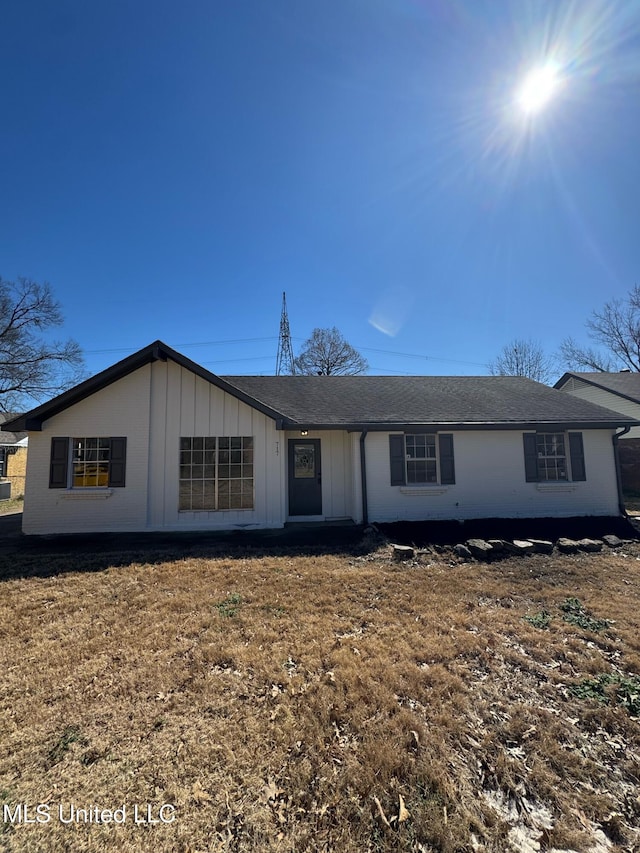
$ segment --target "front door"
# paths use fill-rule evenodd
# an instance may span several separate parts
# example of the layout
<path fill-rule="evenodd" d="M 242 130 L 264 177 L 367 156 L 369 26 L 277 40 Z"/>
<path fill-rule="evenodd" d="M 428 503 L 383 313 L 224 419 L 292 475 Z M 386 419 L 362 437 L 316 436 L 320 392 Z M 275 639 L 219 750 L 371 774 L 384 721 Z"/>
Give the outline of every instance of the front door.
<path fill-rule="evenodd" d="M 320 439 L 302 439 L 290 439 L 288 443 L 289 485 L 289 516 L 295 516 L 322 515 L 322 497 L 320 443 Z"/>

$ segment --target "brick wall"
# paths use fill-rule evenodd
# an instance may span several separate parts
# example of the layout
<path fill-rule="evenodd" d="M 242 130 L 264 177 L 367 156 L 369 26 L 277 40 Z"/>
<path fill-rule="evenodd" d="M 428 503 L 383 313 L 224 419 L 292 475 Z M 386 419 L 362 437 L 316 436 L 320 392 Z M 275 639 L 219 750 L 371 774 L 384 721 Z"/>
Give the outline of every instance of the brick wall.
<path fill-rule="evenodd" d="M 19 447 L 13 452 L 7 453 L 6 478 L 11 481 L 11 497 L 15 498 L 24 494 L 25 490 L 26 469 L 27 459 L 27 447 Z"/>

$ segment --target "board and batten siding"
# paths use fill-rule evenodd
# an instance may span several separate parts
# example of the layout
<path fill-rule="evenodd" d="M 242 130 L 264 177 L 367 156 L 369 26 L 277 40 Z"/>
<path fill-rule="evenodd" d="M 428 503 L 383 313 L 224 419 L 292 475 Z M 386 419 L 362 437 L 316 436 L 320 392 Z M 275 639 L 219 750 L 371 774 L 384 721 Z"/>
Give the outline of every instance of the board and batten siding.
<path fill-rule="evenodd" d="M 322 519 L 327 520 L 350 519 L 354 518 L 353 502 L 354 498 L 353 481 L 352 446 L 351 435 L 343 430 L 309 430 L 306 436 L 302 437 L 299 430 L 284 432 L 286 448 L 290 439 L 299 440 L 319 439 L 321 451 L 322 500 Z M 294 516 L 291 520 L 300 521 L 302 517 Z M 286 484 L 282 491 L 288 495 Z"/>
<path fill-rule="evenodd" d="M 581 399 L 604 407 L 628 417 L 640 420 L 640 403 L 635 403 L 609 391 L 594 386 L 581 380 L 577 377 L 571 377 L 563 386 L 561 390 Z M 633 427 L 620 440 L 640 438 L 640 427 Z"/>
<path fill-rule="evenodd" d="M 587 480 L 583 482 L 553 483 L 527 483 L 525 479 L 523 433 L 517 430 L 469 431 L 453 432 L 456 483 L 451 485 L 390 486 L 389 433 L 369 433 L 366 440 L 368 515 L 370 521 L 379 522 L 487 518 L 494 517 L 515 518 L 566 517 L 586 515 L 619 515 L 611 430 L 588 430 L 582 432 Z"/>
<path fill-rule="evenodd" d="M 286 450 L 282 432 L 277 431 L 273 420 L 183 367 L 170 360 L 152 364 L 150 409 L 151 413 L 149 498 L 147 530 L 202 530 L 282 527 L 285 519 L 284 486 Z M 252 436 L 254 441 L 254 509 L 215 511 L 179 511 L 179 454 L 180 438 L 189 436 Z"/>
<path fill-rule="evenodd" d="M 23 518 L 23 533 L 30 534 L 73 533 L 93 531 L 138 531 L 146 528 L 149 449 L 149 412 L 151 365 L 146 365 L 44 422 L 41 431 L 29 432 L 29 449 Z M 127 436 L 126 487 L 103 490 L 69 490 L 49 488 L 51 437 L 106 437 Z"/>

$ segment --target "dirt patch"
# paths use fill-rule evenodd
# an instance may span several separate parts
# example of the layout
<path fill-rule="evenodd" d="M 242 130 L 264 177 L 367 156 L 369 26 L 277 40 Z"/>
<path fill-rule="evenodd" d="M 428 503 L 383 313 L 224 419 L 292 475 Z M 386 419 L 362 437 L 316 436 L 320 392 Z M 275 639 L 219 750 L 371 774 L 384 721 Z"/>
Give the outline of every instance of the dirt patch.
<path fill-rule="evenodd" d="M 586 537 L 597 538 L 611 533 L 623 539 L 635 539 L 639 536 L 637 529 L 628 519 L 621 517 L 571 517 L 573 518 L 509 519 L 492 518 L 463 521 L 401 522 L 380 524 L 376 525 L 389 539 L 400 544 L 414 544 L 420 546 L 431 544 L 453 545 L 473 538 L 513 540 L 530 538 L 555 541 L 561 537 L 578 540 Z"/>

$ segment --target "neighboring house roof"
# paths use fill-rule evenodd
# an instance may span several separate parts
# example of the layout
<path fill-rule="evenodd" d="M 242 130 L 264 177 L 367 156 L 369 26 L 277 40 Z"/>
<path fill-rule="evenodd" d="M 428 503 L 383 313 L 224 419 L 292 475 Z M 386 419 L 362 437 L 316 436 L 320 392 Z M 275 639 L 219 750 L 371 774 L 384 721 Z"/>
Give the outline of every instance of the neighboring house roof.
<path fill-rule="evenodd" d="M 640 373 L 634 372 L 569 372 L 565 372 L 553 387 L 560 390 L 571 378 L 579 380 L 597 388 L 613 393 L 620 397 L 636 403 L 640 403 Z"/>
<path fill-rule="evenodd" d="M 418 376 L 414 377 L 348 376 L 271 376 L 219 377 L 157 340 L 143 349 L 31 411 L 6 423 L 9 430 L 40 430 L 44 421 L 145 365 L 154 361 L 170 359 L 275 420 L 279 428 L 393 429 L 408 426 L 445 426 L 451 428 L 535 428 L 541 426 L 570 426 L 576 428 L 607 428 L 639 424 L 636 420 L 522 377 L 485 376 L 473 377 Z"/>
<path fill-rule="evenodd" d="M 0 446 L 5 446 L 26 447 L 28 443 L 28 435 L 26 431 L 11 432 L 7 429 L 0 432 Z M 20 416 L 13 414 L 0 413 L 0 426 L 5 423 L 8 424 Z"/>

